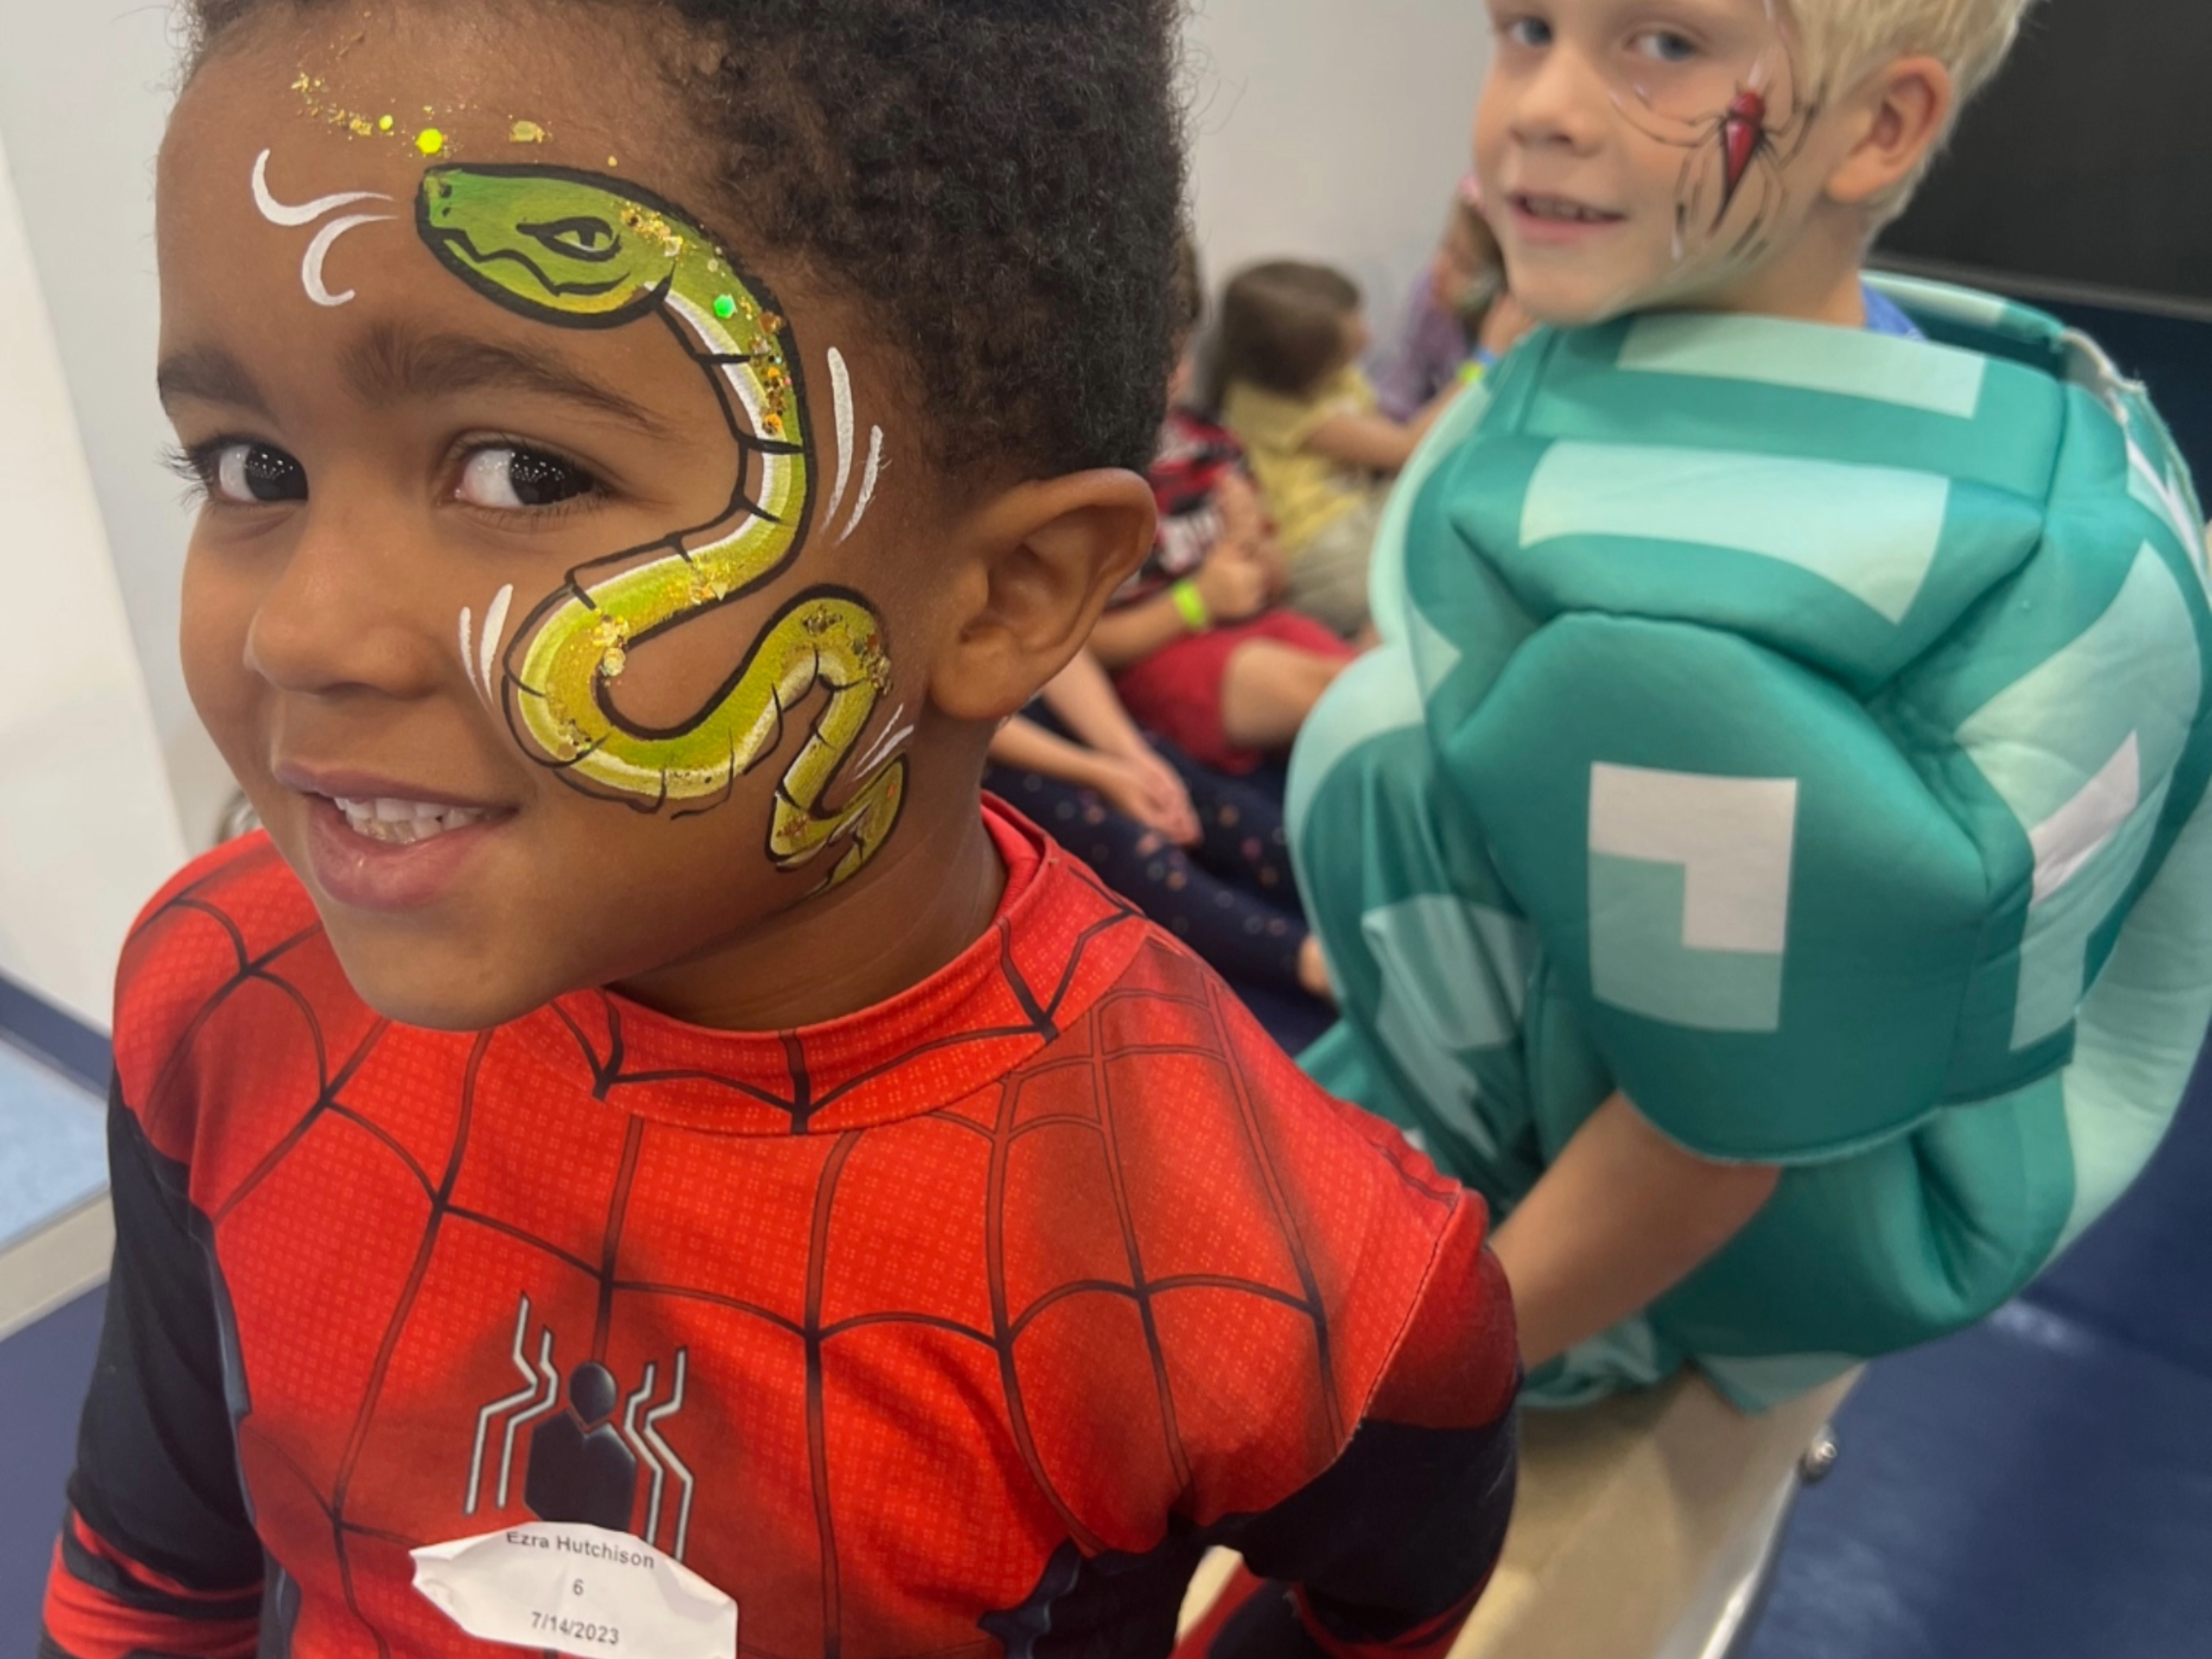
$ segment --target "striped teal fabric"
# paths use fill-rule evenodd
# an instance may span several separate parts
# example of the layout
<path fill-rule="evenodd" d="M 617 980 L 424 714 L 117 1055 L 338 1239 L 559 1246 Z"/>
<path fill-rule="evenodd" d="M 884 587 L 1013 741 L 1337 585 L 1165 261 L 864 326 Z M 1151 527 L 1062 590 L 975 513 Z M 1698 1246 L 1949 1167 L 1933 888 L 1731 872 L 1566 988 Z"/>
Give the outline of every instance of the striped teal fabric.
<path fill-rule="evenodd" d="M 1786 1165 L 1777 1198 L 1722 1255 L 1640 1319 L 1537 1379 L 1539 1396 L 1563 1402 L 1655 1380 L 1692 1357 L 1750 1405 L 1977 1319 L 2017 1292 L 2123 1191 L 2162 1137 L 2212 1014 L 2212 633 L 2202 508 L 2156 412 L 2091 343 L 2028 308 L 1954 289 L 1887 283 L 1924 341 L 1764 318 L 1666 315 L 1532 337 L 1432 439 L 1399 492 L 1377 553 L 1374 603 L 1387 645 L 1346 676 L 1307 727 L 1292 770 L 1292 825 L 1303 882 L 1344 995 L 1346 1020 L 1309 1061 L 1323 1081 L 1417 1132 L 1443 1164 L 1509 1211 L 1604 1098 L 1622 1089 L 1666 1135 L 1712 1159 Z"/>

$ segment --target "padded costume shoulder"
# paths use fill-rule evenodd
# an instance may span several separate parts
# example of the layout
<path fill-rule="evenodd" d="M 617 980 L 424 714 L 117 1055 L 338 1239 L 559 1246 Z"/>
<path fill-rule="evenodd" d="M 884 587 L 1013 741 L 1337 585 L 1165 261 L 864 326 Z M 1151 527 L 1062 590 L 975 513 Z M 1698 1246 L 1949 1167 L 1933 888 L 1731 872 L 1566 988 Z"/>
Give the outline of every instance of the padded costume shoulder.
<path fill-rule="evenodd" d="M 1479 431 L 1438 468 L 1412 513 L 1408 630 L 1441 766 L 1560 969 L 1613 1074 L 1662 1128 L 1696 1149 L 1728 1159 L 1830 1157 L 1908 1128 L 1942 1104 L 2002 1096 L 2056 1072 L 2073 1055 L 2076 1015 L 2133 903 L 2202 800 L 2212 753 L 2212 629 L 2194 496 L 2148 402 L 2085 341 L 2031 313 L 1944 290 L 1913 292 L 1926 342 L 1762 318 L 1667 315 L 1537 339 L 1502 373 Z"/>

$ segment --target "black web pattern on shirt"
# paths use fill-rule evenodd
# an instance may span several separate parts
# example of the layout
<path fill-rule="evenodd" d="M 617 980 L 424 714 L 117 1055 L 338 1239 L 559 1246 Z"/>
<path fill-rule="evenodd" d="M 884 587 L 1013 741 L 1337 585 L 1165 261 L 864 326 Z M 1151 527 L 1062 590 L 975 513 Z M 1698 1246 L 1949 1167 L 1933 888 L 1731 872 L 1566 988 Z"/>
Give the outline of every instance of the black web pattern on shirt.
<path fill-rule="evenodd" d="M 1018 1024 L 979 1027 L 924 1041 L 828 1089 L 817 1090 L 801 1033 L 785 1033 L 782 1039 L 793 1085 L 785 1095 L 743 1078 L 707 1069 L 631 1069 L 627 1059 L 619 1003 L 601 992 L 600 995 L 609 1036 L 603 1047 L 566 1010 L 555 1004 L 555 1012 L 570 1033 L 593 1076 L 594 1094 L 613 1102 L 623 1089 L 695 1084 L 720 1089 L 788 1116 L 793 1133 L 805 1133 L 813 1120 L 859 1090 L 906 1067 L 951 1051 L 1023 1038 L 1047 1045 L 1063 1035 L 1060 1014 L 1093 944 L 1123 927 L 1144 923 L 1142 912 L 1099 882 L 1089 868 L 1071 862 L 1067 868 L 1096 895 L 1103 913 L 1076 935 L 1057 983 L 1042 995 L 1030 984 L 1015 960 L 1011 925 L 1002 917 L 994 922 L 1001 978 L 1024 1019 Z"/>
<path fill-rule="evenodd" d="M 334 1069 L 326 1033 L 307 993 L 282 975 L 283 960 L 321 931 L 311 925 L 256 956 L 239 925 L 200 889 L 254 867 L 243 859 L 215 873 L 156 912 L 194 912 L 216 921 L 232 942 L 237 965 L 188 1023 L 150 1097 L 156 1102 L 211 1016 L 248 984 L 273 986 L 294 1005 L 314 1046 L 315 1095 L 292 1127 L 207 1218 L 213 1231 L 260 1187 L 324 1117 L 340 1119 L 372 1137 L 423 1192 L 430 1208 L 414 1259 L 385 1328 L 329 1491 L 266 1435 L 257 1443 L 287 1468 L 324 1512 L 348 1610 L 383 1659 L 392 1659 L 390 1642 L 359 1605 L 349 1542 L 357 1538 L 408 1551 L 429 1542 L 348 1520 L 346 1509 L 388 1372 L 448 1222 L 481 1226 L 595 1281 L 600 1292 L 591 1357 L 603 1360 L 617 1297 L 636 1295 L 700 1301 L 772 1325 L 804 1344 L 809 1454 L 823 1581 L 823 1659 L 843 1659 L 836 1509 L 829 1476 L 825 1357 L 829 1344 L 857 1329 L 900 1324 L 945 1332 L 994 1353 L 1014 1436 L 1032 1479 L 1086 1555 L 1108 1550 L 1056 1486 L 1037 1447 L 1014 1356 L 1020 1337 L 1040 1314 L 1071 1298 L 1099 1294 L 1131 1303 L 1140 1317 L 1171 1466 L 1181 1488 L 1191 1485 L 1192 1465 L 1177 1422 L 1166 1352 L 1154 1314 L 1158 1299 L 1192 1290 L 1234 1291 L 1294 1310 L 1312 1325 L 1319 1398 L 1332 1445 L 1345 1437 L 1336 1395 L 1332 1333 L 1320 1290 L 1234 1052 L 1220 984 L 1207 976 L 1197 996 L 1147 989 L 1109 988 L 1076 1022 L 1091 1027 L 1084 1052 L 1020 1069 L 999 1084 L 998 1114 L 990 1128 L 944 1109 L 926 1116 L 990 1143 L 985 1257 L 994 1325 L 988 1331 L 931 1314 L 887 1311 L 824 1323 L 830 1220 L 841 1176 L 866 1127 L 839 1133 L 819 1177 L 812 1209 L 803 1322 L 750 1302 L 687 1286 L 619 1278 L 614 1269 L 646 1120 L 632 1118 L 595 1262 L 515 1224 L 454 1203 L 473 1128 L 478 1076 L 496 1033 L 480 1033 L 471 1046 L 452 1145 L 443 1168 L 434 1175 L 371 1116 L 346 1104 L 342 1093 L 392 1027 L 378 1019 Z M 1144 1057 L 1195 1058 L 1220 1065 L 1235 1097 L 1245 1145 L 1262 1179 L 1270 1223 L 1299 1279 L 1299 1294 L 1234 1275 L 1148 1276 L 1117 1143 L 1109 1069 Z M 1058 1126 L 1100 1135 L 1130 1279 L 1070 1281 L 1017 1311 L 1008 1305 L 1005 1260 L 1005 1174 L 1014 1146 L 1032 1132 Z M 1027 1034 L 1051 1041 L 1064 1034 L 1058 1016 L 1091 944 L 1140 914 L 1082 870 L 1108 912 L 1080 933 L 1057 986 L 1041 1000 L 1019 974 L 1004 922 L 999 923 L 1001 971 L 1029 1023 L 932 1040 L 817 1099 L 807 1096 L 801 1040 L 791 1036 L 796 1096 L 782 1101 L 741 1080 L 703 1074 L 624 1074 L 619 1043 L 603 1060 L 570 1022 L 605 1092 L 671 1078 L 715 1082 L 790 1113 L 795 1128 L 874 1076 L 949 1046 Z M 1186 1007 L 1204 1016 L 1202 1042 L 1104 1044 L 1099 1025 L 1109 1010 L 1132 1001 Z M 1094 1071 L 1096 1116 L 1052 1112 L 1020 1122 L 1021 1092 L 1028 1084 L 1073 1067 Z M 749 1659 L 801 1659 L 740 1639 Z"/>

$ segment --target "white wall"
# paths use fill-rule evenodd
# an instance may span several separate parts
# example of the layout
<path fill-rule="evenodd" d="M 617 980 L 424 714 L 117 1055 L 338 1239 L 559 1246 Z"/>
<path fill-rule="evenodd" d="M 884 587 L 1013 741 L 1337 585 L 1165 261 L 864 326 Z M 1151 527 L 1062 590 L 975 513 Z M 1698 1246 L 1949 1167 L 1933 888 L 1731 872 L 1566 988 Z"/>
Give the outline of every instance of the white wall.
<path fill-rule="evenodd" d="M 196 848 L 210 842 L 232 783 L 186 699 L 177 654 L 179 583 L 187 526 L 181 486 L 159 463 L 170 435 L 152 387 L 158 324 L 152 232 L 152 165 L 173 95 L 177 58 L 170 9 L 162 0 L 0 0 L 0 142 L 7 149 L 33 261 L 78 419 L 81 444 L 143 673 L 163 763 L 188 840 Z"/>
<path fill-rule="evenodd" d="M 0 971 L 104 1029 L 108 1025 L 114 959 L 136 909 L 182 860 L 183 849 L 91 477 L 10 180 L 9 153 L 0 144 Z"/>
<path fill-rule="evenodd" d="M 1471 116 L 1488 61 L 1491 28 L 1481 0 L 1198 0 L 1191 39 L 1194 86 L 1198 226 L 1211 283 L 1255 258 L 1311 257 L 1335 264 L 1361 282 L 1378 334 L 1396 322 L 1406 292 L 1426 264 L 1445 225 L 1458 180 L 1470 168 Z"/>

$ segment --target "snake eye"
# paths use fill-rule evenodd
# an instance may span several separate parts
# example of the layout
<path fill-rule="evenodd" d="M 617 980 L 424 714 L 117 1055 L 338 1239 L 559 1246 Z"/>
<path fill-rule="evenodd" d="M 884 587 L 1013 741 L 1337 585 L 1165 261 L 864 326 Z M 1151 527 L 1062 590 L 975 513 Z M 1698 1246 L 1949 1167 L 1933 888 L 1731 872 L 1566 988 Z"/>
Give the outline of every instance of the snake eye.
<path fill-rule="evenodd" d="M 612 226 L 603 220 L 584 216 L 547 223 L 518 226 L 518 229 L 557 255 L 589 263 L 602 263 L 613 259 L 620 251 L 620 240 Z"/>

